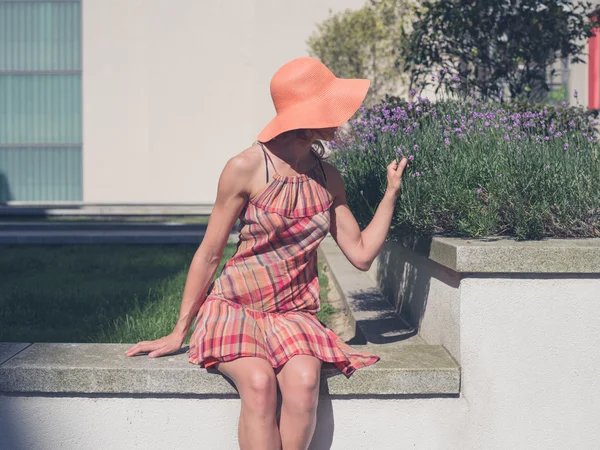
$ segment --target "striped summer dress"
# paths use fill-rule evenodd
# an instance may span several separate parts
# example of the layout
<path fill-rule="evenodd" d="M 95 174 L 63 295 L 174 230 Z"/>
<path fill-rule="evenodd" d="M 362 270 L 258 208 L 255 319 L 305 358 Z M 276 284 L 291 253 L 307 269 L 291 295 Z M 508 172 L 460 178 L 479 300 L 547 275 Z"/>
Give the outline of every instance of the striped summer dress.
<path fill-rule="evenodd" d="M 357 369 L 373 364 L 379 360 L 378 356 L 356 351 L 318 320 L 315 315 L 320 309 L 320 288 L 317 269 L 317 247 L 329 231 L 332 198 L 326 187 L 326 178 L 321 161 L 310 173 L 284 177 L 275 171 L 270 182 L 267 158 L 271 159 L 263 147 L 265 157 L 267 184 L 263 190 L 249 201 L 240 214 L 240 234 L 236 252 L 224 266 L 220 275 L 211 286 L 194 322 L 194 330 L 190 341 L 189 362 L 208 368 L 219 362 L 250 356 L 265 359 L 278 371 L 293 355 L 311 355 L 336 366 L 348 377 Z"/>

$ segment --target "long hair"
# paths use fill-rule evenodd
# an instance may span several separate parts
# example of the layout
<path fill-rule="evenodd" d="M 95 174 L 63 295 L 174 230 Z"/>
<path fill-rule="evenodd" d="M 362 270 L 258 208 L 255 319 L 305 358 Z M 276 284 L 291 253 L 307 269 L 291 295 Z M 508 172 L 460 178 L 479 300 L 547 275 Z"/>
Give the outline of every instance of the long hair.
<path fill-rule="evenodd" d="M 307 129 L 295 129 L 297 130 L 292 130 L 282 133 L 271 140 L 273 141 L 284 138 L 286 138 L 293 134 L 300 139 L 307 139 L 309 138 L 308 134 L 314 131 L 313 130 Z M 328 157 L 325 147 L 322 141 L 316 139 L 311 146 L 311 150 L 316 157 L 320 160 L 326 160 Z"/>

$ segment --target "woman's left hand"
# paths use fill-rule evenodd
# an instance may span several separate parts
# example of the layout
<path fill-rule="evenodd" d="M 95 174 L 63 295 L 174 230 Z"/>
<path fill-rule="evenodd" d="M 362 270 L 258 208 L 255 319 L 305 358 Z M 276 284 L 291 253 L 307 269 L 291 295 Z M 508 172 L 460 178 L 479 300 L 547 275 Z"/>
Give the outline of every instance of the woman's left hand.
<path fill-rule="evenodd" d="M 399 194 L 401 187 L 401 182 L 404 170 L 408 163 L 408 158 L 404 156 L 400 162 L 396 160 L 392 161 L 387 167 L 387 191 L 395 195 Z"/>

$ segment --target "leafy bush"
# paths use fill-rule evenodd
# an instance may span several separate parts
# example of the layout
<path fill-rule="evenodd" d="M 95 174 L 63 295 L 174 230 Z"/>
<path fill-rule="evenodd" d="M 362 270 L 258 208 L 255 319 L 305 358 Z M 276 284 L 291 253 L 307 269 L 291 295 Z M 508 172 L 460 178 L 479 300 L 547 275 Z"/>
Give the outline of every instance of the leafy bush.
<path fill-rule="evenodd" d="M 413 83 L 421 88 L 428 85 L 441 85 L 437 79 L 430 77 L 432 70 L 439 68 L 447 68 L 464 83 L 476 90 L 480 96 L 491 99 L 498 98 L 500 92 L 507 88 L 512 98 L 542 100 L 550 90 L 548 82 L 554 75 L 554 63 L 560 59 L 567 59 L 572 63 L 582 62 L 586 47 L 586 38 L 592 36 L 591 30 L 596 24 L 587 16 L 595 7 L 592 3 L 584 1 L 574 2 L 570 0 L 476 0 L 436 0 L 420 2 L 411 32 L 405 34 L 402 40 L 407 49 L 402 56 L 405 69 L 410 71 Z"/>
<path fill-rule="evenodd" d="M 399 70 L 404 61 L 403 57 L 406 53 L 403 49 L 404 42 L 401 37 L 404 24 L 412 18 L 412 9 L 408 0 L 370 0 L 366 5 L 356 11 L 348 9 L 333 15 L 318 25 L 316 30 L 307 42 L 310 55 L 318 58 L 339 77 L 348 78 L 367 78 L 372 81 L 366 101 L 369 105 L 381 100 L 387 92 L 396 91 L 401 81 L 407 81 L 404 73 Z"/>
<path fill-rule="evenodd" d="M 597 139 L 591 117 L 580 107 L 565 106 L 525 108 L 523 104 L 504 105 L 479 101 L 473 98 L 447 99 L 434 103 L 418 97 L 412 101 L 393 99 L 360 111 L 359 117 L 351 122 L 349 129 L 339 134 L 333 146 L 336 150 L 332 159 L 342 174 L 348 194 L 348 202 L 362 228 L 369 223 L 386 187 L 386 166 L 394 157 L 409 156 L 410 166 L 405 174 L 389 237 L 396 240 L 404 235 L 477 237 L 495 235 L 513 236 L 521 240 L 548 237 L 585 237 L 600 236 L 600 168 Z"/>

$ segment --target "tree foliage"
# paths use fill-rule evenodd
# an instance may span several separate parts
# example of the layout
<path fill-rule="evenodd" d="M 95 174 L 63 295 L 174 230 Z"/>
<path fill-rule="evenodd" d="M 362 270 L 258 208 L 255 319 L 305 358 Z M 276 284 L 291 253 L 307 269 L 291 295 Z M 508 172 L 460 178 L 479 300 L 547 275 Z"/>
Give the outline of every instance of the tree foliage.
<path fill-rule="evenodd" d="M 585 48 L 585 38 L 591 35 L 592 23 L 587 15 L 591 8 L 590 2 L 576 2 L 568 0 L 435 0 L 423 2 L 421 10 L 417 11 L 412 31 L 405 34 L 408 50 L 403 60 L 405 69 L 411 71 L 411 84 L 422 88 L 427 85 L 441 86 L 440 79 L 446 76 L 458 78 L 462 86 L 473 89 L 485 98 L 498 98 L 502 89 L 506 87 L 513 98 L 537 101 L 544 97 L 550 89 L 547 80 L 554 75 L 553 64 L 559 58 L 567 58 L 573 63 L 583 61 L 581 57 Z M 443 69 L 439 76 L 432 76 L 432 69 L 437 70 Z"/>
<path fill-rule="evenodd" d="M 401 70 L 404 54 L 402 41 L 403 25 L 411 15 L 410 0 L 372 0 L 360 10 L 348 10 L 334 14 L 329 18 L 317 26 L 316 32 L 308 39 L 309 53 L 319 59 L 333 71 L 337 76 L 347 78 L 368 78 L 372 82 L 366 103 L 372 103 L 389 93 L 397 92 L 400 83 L 405 77 Z"/>

